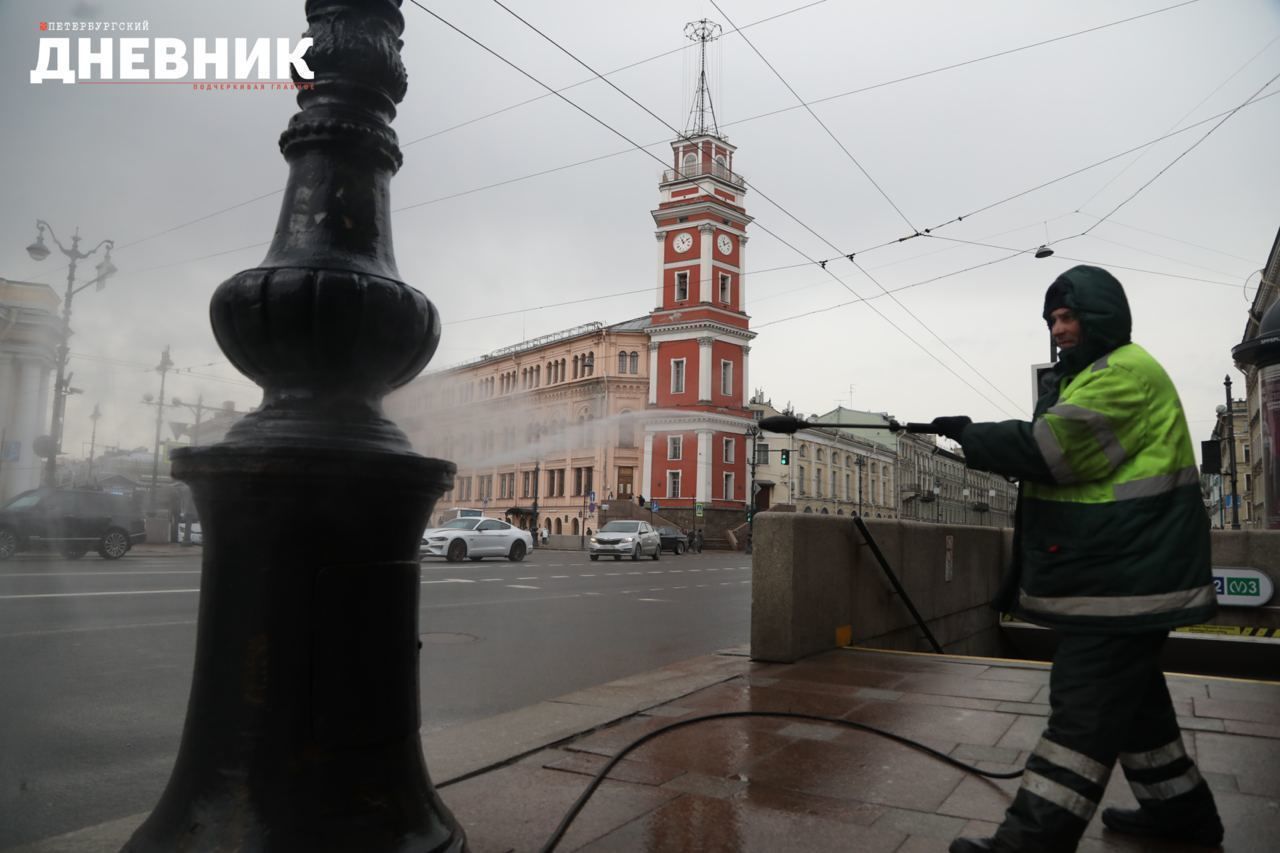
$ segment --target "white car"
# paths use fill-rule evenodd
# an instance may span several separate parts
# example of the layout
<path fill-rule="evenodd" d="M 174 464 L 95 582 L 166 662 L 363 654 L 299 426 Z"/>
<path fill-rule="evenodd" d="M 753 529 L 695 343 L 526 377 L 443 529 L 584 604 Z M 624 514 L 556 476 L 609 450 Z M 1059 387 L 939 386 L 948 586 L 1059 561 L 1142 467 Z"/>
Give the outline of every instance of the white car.
<path fill-rule="evenodd" d="M 419 557 L 433 556 L 442 557 L 451 562 L 458 562 L 466 558 L 477 561 L 487 557 L 502 557 L 515 562 L 521 561 L 534 546 L 531 533 L 500 520 L 476 517 L 460 517 L 452 520 L 437 528 L 429 529 L 423 533 Z"/>
<path fill-rule="evenodd" d="M 607 523 L 594 535 L 589 538 L 587 549 L 590 560 L 597 561 L 601 555 L 612 556 L 616 560 L 620 560 L 622 556 L 628 556 L 634 561 L 645 555 L 651 556 L 653 560 L 659 560 L 661 551 L 661 538 L 657 531 L 646 521 L 616 520 Z"/>

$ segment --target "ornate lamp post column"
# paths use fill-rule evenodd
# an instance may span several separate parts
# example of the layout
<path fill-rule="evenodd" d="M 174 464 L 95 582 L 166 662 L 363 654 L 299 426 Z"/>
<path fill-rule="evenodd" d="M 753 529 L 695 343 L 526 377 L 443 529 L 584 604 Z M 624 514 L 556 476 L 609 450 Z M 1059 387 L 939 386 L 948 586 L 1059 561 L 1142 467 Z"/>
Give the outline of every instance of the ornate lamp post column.
<path fill-rule="evenodd" d="M 439 316 L 426 297 L 399 280 L 390 241 L 389 182 L 402 160 L 390 122 L 407 86 L 399 51 L 403 23 L 398 0 L 307 0 L 306 9 L 313 45 L 304 57 L 315 75 L 279 143 L 291 170 L 274 239 L 263 263 L 222 283 L 210 302 L 214 334 L 227 357 L 265 390 L 260 409 L 236 423 L 222 443 L 174 452 L 173 476 L 190 484 L 206 536 L 193 686 L 176 767 L 158 805 L 124 849 L 133 851 L 216 850 L 313 851 L 464 851 L 466 838 L 430 782 L 421 748 L 418 675 L 419 538 L 436 500 L 453 485 L 454 464 L 414 454 L 404 433 L 382 413 L 381 397 L 417 374 L 432 357 L 440 336 Z"/>
<path fill-rule="evenodd" d="M 52 442 L 42 475 L 43 485 L 50 488 L 56 486 L 56 459 L 60 452 L 64 429 L 66 398 L 70 392 L 70 377 L 65 374 L 69 355 L 70 321 L 74 296 L 92 284 L 99 290 L 104 289 L 106 280 L 117 271 L 110 254 L 115 242 L 109 239 L 103 240 L 87 253 L 79 250 L 80 238 L 78 227 L 72 236 L 70 248 L 64 247 L 49 224 L 43 220 L 37 220 L 38 238 L 26 248 L 29 256 L 36 261 L 43 261 L 51 253 L 44 241 L 44 234 L 47 229 L 58 250 L 69 259 L 66 290 L 63 300 L 61 339 L 56 354 L 56 370 L 50 434 Z M 89 258 L 105 245 L 106 251 L 102 260 L 96 265 L 96 277 L 79 286 L 75 286 L 78 261 Z"/>

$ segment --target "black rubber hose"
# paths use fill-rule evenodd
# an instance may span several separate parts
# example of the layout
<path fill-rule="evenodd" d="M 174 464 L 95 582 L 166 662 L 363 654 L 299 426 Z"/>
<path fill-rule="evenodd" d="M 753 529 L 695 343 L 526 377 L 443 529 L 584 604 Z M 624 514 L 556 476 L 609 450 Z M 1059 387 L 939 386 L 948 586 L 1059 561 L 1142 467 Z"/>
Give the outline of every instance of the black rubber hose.
<path fill-rule="evenodd" d="M 651 731 L 633 741 L 611 758 L 598 772 L 568 811 L 543 847 L 540 853 L 551 853 L 559 844 L 569 827 L 611 770 L 629 753 L 650 740 L 681 727 L 714 720 L 747 717 L 778 717 L 837 724 L 878 735 L 918 750 L 964 771 L 994 779 L 1014 779 L 1022 775 L 1023 770 L 1001 773 L 989 771 L 967 764 L 909 738 L 869 725 L 838 718 L 792 712 L 734 711 L 709 714 L 677 721 Z"/>

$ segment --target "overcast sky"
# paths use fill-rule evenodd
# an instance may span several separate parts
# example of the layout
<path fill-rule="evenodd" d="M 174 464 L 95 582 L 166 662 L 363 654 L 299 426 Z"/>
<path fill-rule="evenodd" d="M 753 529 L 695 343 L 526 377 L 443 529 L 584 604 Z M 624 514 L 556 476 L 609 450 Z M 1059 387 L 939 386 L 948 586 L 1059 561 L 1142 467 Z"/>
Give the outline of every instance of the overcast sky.
<path fill-rule="evenodd" d="M 811 414 L 842 404 L 918 421 L 955 413 L 986 420 L 1028 416 L 1031 365 L 1048 357 L 1048 334 L 1039 317 L 1044 289 L 1059 273 L 1080 260 L 1110 267 L 1125 285 L 1135 314 L 1134 337 L 1167 366 L 1182 395 L 1196 439 L 1207 437 L 1228 371 L 1244 393 L 1230 359 L 1257 276 L 1280 226 L 1280 97 L 1243 107 L 1171 167 L 1222 118 L 988 210 L 986 206 L 1242 105 L 1280 72 L 1280 4 L 1274 0 L 1121 0 L 875 2 L 784 0 L 605 2 L 506 0 L 512 9 L 599 72 L 637 101 L 680 131 L 686 124 L 697 55 L 682 33 L 686 22 L 706 16 L 724 27 L 710 60 L 716 116 L 749 183 L 748 311 L 758 336 L 751 349 L 750 382 L 778 404 Z M 98 445 L 151 446 L 155 411 L 139 401 L 159 388 L 154 367 L 166 343 L 180 372 L 169 376 L 166 396 L 254 405 L 258 390 L 227 364 L 209 332 L 207 301 L 220 281 L 262 259 L 279 205 L 287 170 L 275 141 L 296 107 L 288 92 L 197 92 L 185 86 L 30 85 L 43 20 L 148 21 L 150 37 L 296 37 L 305 29 L 303 2 L 148 0 L 1 0 L 0 105 L 7 122 L 0 157 L 0 277 L 65 286 L 66 265 L 58 253 L 37 264 L 24 253 L 41 217 L 66 241 L 77 224 L 88 243 L 116 239 L 118 273 L 102 293 L 88 288 L 74 301 L 73 384 L 85 391 L 68 402 L 65 448 L 74 456 L 87 451 L 92 406 L 102 406 Z M 575 108 L 409 3 L 404 38 L 410 85 L 396 122 L 406 161 L 392 185 L 397 258 L 403 279 L 433 299 L 445 320 L 443 340 L 430 371 L 509 344 L 594 320 L 612 324 L 653 308 L 655 206 L 660 163 Z M 553 88 L 579 106 L 665 162 L 673 132 L 489 0 L 422 0 L 424 5 Z M 1038 261 L 1028 254 L 955 274 L 1049 241 L 1058 254 Z M 936 235 L 863 251 L 929 227 Z"/>

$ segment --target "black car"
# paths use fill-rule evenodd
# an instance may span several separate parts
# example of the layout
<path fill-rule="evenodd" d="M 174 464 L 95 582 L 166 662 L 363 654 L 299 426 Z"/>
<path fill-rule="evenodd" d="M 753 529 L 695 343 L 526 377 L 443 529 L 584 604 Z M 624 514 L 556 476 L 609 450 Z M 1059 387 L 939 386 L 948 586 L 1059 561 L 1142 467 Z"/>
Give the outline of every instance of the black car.
<path fill-rule="evenodd" d="M 100 491 L 54 489 L 38 489 L 19 494 L 0 510 L 0 560 L 6 560 L 21 550 L 54 550 L 71 559 L 78 559 L 94 548 L 104 559 L 115 560 L 125 555 L 134 544 L 145 540 L 145 522 L 127 498 Z"/>
<path fill-rule="evenodd" d="M 657 529 L 661 539 L 661 548 L 677 555 L 681 554 L 688 550 L 689 545 L 688 538 L 680 529 L 673 527 L 661 527 Z"/>

